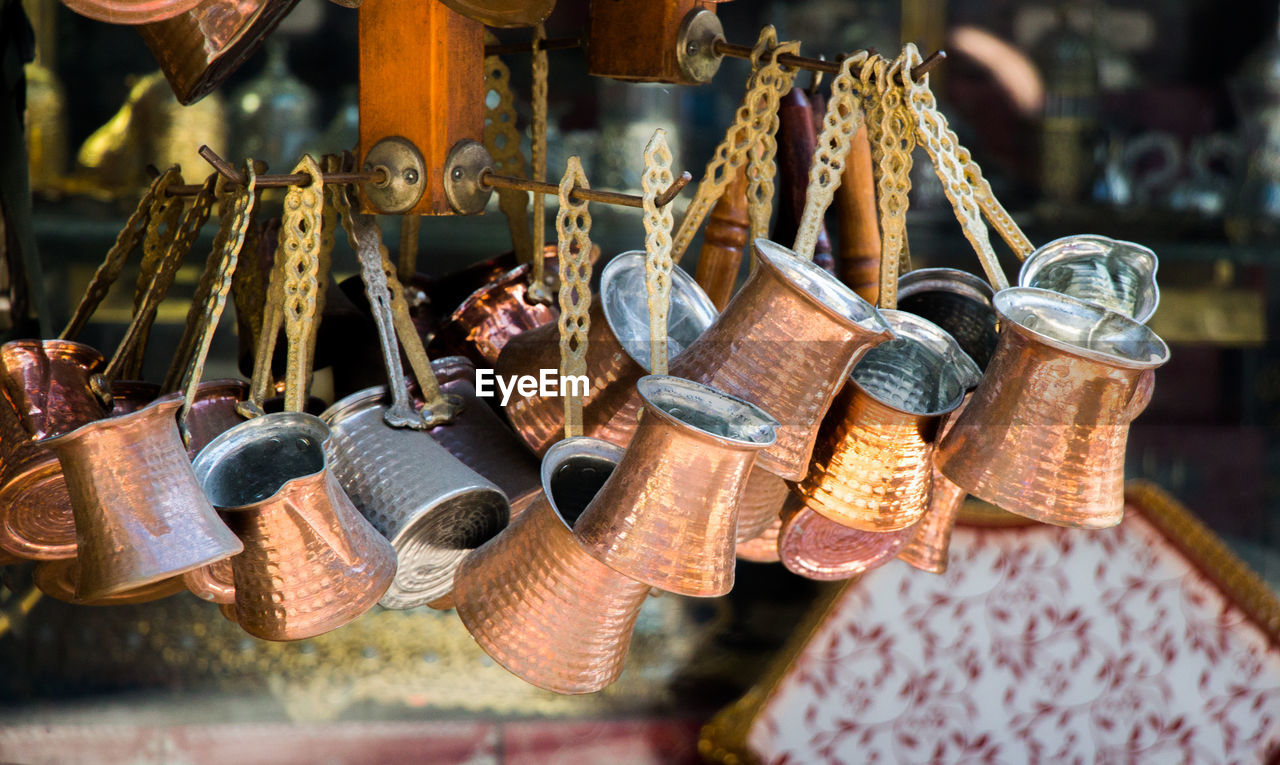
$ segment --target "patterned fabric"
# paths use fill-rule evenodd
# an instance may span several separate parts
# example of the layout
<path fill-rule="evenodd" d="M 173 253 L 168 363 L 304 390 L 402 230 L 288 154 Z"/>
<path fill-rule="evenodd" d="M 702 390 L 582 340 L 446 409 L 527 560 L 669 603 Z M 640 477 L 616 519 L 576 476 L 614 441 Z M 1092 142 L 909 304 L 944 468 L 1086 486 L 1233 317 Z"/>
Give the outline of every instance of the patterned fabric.
<path fill-rule="evenodd" d="M 950 567 L 944 576 L 927 576 L 896 560 L 843 590 L 754 719 L 746 738 L 747 748 L 769 763 L 931 762 L 1062 763 L 1074 762 L 1247 763 L 1280 757 L 1280 654 L 1265 634 L 1131 505 L 1120 527 L 1090 532 L 1043 526 L 1009 530 L 956 528 L 952 542 Z"/>

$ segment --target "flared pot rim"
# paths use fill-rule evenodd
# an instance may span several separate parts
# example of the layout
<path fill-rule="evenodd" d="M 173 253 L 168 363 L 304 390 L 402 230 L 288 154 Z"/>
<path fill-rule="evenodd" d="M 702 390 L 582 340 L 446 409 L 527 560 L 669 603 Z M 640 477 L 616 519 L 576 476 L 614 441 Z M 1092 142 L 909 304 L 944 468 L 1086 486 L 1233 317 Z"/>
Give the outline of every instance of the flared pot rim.
<path fill-rule="evenodd" d="M 997 293 L 994 303 L 1003 328 L 1006 323 L 1009 327 L 1042 343 L 1074 356 L 1113 367 L 1137 370 L 1155 369 L 1169 360 L 1170 352 L 1166 342 L 1145 324 L 1122 313 L 1061 293 L 1034 287 L 1010 287 Z M 1134 333 L 1134 340 L 1149 346 L 1152 351 L 1142 358 L 1092 349 L 1045 333 L 1027 325 L 1011 314 L 1013 307 L 1010 303 L 1019 300 L 1035 302 L 1041 309 L 1061 311 L 1067 309 L 1095 317 L 1095 322 L 1110 321 L 1127 333 Z"/>
<path fill-rule="evenodd" d="M 884 349 L 883 345 L 872 348 L 853 366 L 848 379 L 857 389 L 883 406 L 906 415 L 917 417 L 939 416 L 955 410 L 963 402 L 965 394 L 978 385 L 983 375 L 982 370 L 945 329 L 924 318 L 906 311 L 891 309 L 881 309 L 881 313 L 891 326 L 896 339 L 907 339 L 913 341 L 939 357 L 956 376 L 960 392 L 953 399 L 926 410 L 905 409 L 892 403 L 866 387 L 856 376 L 859 366 L 880 349 Z"/>
<path fill-rule="evenodd" d="M 292 485 L 324 475 L 329 470 L 328 451 L 325 447 L 330 435 L 329 426 L 319 417 L 303 412 L 275 412 L 252 418 L 235 425 L 213 439 L 196 456 L 191 465 L 198 482 L 213 506 L 220 512 L 234 512 L 252 509 L 272 501 L 286 492 Z M 216 467 L 225 460 L 237 454 L 249 444 L 276 433 L 289 431 L 313 437 L 319 458 L 319 468 L 281 479 L 271 493 L 253 502 L 234 504 L 221 504 L 207 484 Z M 264 431 L 249 437 L 243 435 L 247 431 Z"/>
<path fill-rule="evenodd" d="M 632 250 L 621 253 L 612 259 L 602 270 L 599 292 L 599 298 L 604 316 L 609 329 L 628 356 L 647 372 L 652 368 L 648 354 L 641 355 L 638 348 L 631 347 L 621 339 L 632 334 L 618 332 L 624 318 L 616 314 L 606 296 L 619 288 L 644 284 L 645 262 L 646 255 L 644 251 Z M 719 313 L 705 292 L 690 275 L 675 264 L 671 271 L 671 283 L 670 298 L 672 305 L 679 301 L 701 322 L 701 332 L 705 332 L 715 320 Z M 643 314 L 646 319 L 641 336 L 648 339 L 647 311 Z M 638 269 L 640 275 L 627 277 Z"/>
<path fill-rule="evenodd" d="M 990 308 L 992 308 L 995 291 L 986 280 L 970 272 L 959 269 L 944 267 L 914 269 L 902 275 L 899 280 L 898 293 L 899 303 L 905 298 L 928 292 L 945 292 L 969 298 Z"/>
<path fill-rule="evenodd" d="M 877 308 L 816 264 L 801 258 L 789 248 L 759 236 L 753 243 L 759 265 L 770 270 L 793 291 L 843 325 L 868 331 L 890 333 L 891 329 Z"/>
<path fill-rule="evenodd" d="M 186 399 L 181 392 L 172 392 L 160 396 L 144 406 L 130 412 L 116 415 L 108 415 L 84 424 L 68 432 L 39 439 L 35 443 L 40 447 L 55 448 L 80 439 L 89 433 L 93 432 L 109 424 L 118 424 L 138 419 L 144 419 L 153 415 L 153 410 L 167 410 L 174 415 Z M 174 424 L 176 432 L 176 418 Z"/>
<path fill-rule="evenodd" d="M 1035 288 L 1034 279 L 1046 268 L 1056 264 L 1111 254 L 1119 249 L 1140 260 L 1147 271 L 1147 286 L 1141 302 L 1134 306 L 1134 314 L 1130 317 L 1142 324 L 1150 319 L 1158 308 L 1160 295 L 1157 278 L 1158 258 L 1152 249 L 1139 243 L 1095 234 L 1076 234 L 1057 238 L 1035 249 L 1023 262 L 1019 271 L 1017 286 Z M 1086 248 L 1092 246 L 1091 250 L 1081 250 L 1082 246 Z"/>
<path fill-rule="evenodd" d="M 578 457 L 593 458 L 611 462 L 615 469 L 625 453 L 623 448 L 598 438 L 583 436 L 564 438 L 552 445 L 543 456 L 540 468 L 540 480 L 543 497 L 561 524 L 572 534 L 573 525 L 567 521 L 555 498 L 552 488 L 552 480 L 557 469 L 571 459 Z"/>
<path fill-rule="evenodd" d="M 669 423 L 685 430 L 691 430 L 701 437 L 717 444 L 743 449 L 764 450 L 774 445 L 780 423 L 772 416 L 754 404 L 701 383 L 669 375 L 647 375 L 637 380 L 636 389 L 647 409 Z M 682 398 L 692 405 L 706 407 L 723 416 L 726 432 L 720 433 L 710 431 L 697 422 L 681 417 L 679 411 L 671 405 L 675 401 L 671 397 Z"/>

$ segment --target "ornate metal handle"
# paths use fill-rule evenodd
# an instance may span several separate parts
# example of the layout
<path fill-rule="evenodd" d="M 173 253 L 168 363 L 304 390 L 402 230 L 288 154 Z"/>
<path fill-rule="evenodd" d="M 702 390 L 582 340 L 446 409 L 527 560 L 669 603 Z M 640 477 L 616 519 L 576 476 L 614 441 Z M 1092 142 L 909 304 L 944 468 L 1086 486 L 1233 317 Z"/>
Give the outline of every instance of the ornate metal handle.
<path fill-rule="evenodd" d="M 541 44 L 546 38 L 544 25 L 540 23 L 534 29 L 534 46 L 532 56 L 532 98 L 531 157 L 533 181 L 546 182 L 546 159 L 548 68 L 547 52 Z M 533 214 L 532 247 L 533 266 L 527 293 L 529 299 L 537 303 L 550 304 L 553 298 L 546 281 L 545 264 L 545 247 L 546 199 L 543 194 L 535 191 L 533 195 Z"/>
<path fill-rule="evenodd" d="M 559 211 L 557 216 L 558 258 L 560 277 L 559 301 L 561 310 L 559 322 L 560 372 L 562 376 L 585 376 L 591 297 L 589 285 L 591 275 L 590 238 L 591 218 L 587 201 L 572 199 L 571 192 L 576 187 L 589 187 L 578 156 L 571 156 L 559 187 Z M 565 396 L 565 438 L 583 435 L 583 402 L 577 386 L 571 386 L 574 395 Z"/>
<path fill-rule="evenodd" d="M 644 151 L 645 170 L 642 179 L 644 205 L 645 251 L 645 274 L 650 326 L 650 373 L 664 375 L 668 373 L 668 320 L 673 262 L 671 257 L 673 214 L 669 206 L 658 206 L 657 197 L 674 182 L 671 167 L 673 157 L 668 145 L 665 129 L 657 129 Z"/>
<path fill-rule="evenodd" d="M 520 149 L 520 137 L 517 128 L 517 115 L 509 80 L 510 70 L 497 55 L 487 55 L 484 60 L 485 94 L 492 92 L 497 96 L 497 103 L 492 107 L 486 106 L 483 141 L 493 159 L 495 171 L 504 175 L 525 176 L 526 164 Z M 519 263 L 529 263 L 533 257 L 533 244 L 528 215 L 529 193 L 523 190 L 499 187 L 497 191 L 500 208 L 507 220 L 514 252 Z M 497 42 L 491 33 L 486 33 L 486 42 Z"/>
<path fill-rule="evenodd" d="M 319 280 L 324 190 L 321 168 L 310 156 L 305 156 L 294 170 L 312 177 L 307 187 L 291 187 L 286 195 L 281 233 L 281 255 L 284 262 L 283 275 L 283 311 L 285 331 L 289 346 L 285 382 L 285 411 L 297 412 L 304 411 L 312 362 L 311 345 L 316 319 Z"/>

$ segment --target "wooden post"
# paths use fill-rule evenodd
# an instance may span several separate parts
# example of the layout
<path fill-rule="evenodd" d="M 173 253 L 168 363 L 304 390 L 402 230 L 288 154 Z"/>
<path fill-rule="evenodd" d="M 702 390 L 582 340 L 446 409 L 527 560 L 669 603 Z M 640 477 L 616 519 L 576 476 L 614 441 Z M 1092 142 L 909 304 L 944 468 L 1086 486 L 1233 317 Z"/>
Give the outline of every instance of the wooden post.
<path fill-rule="evenodd" d="M 805 206 L 809 181 L 809 173 L 817 141 L 817 134 L 808 97 L 803 90 L 794 87 L 781 98 L 779 110 L 778 155 L 779 201 L 773 236 L 774 241 L 789 247 L 793 244 Z M 831 243 L 824 223 L 820 228 L 815 245 L 813 262 L 828 271 L 834 273 L 834 266 Z"/>
<path fill-rule="evenodd" d="M 867 301 L 875 305 L 878 296 L 881 244 L 871 150 L 865 124 L 853 137 L 841 185 L 836 191 L 834 203 L 837 212 L 838 230 L 836 272 L 841 280 Z"/>
<path fill-rule="evenodd" d="M 451 213 L 442 182 L 444 164 L 451 148 L 462 139 L 483 139 L 483 24 L 454 12 L 441 2 L 421 0 L 365 0 L 359 11 L 359 156 L 363 165 L 370 150 L 385 138 L 400 137 L 412 143 L 422 155 L 426 173 L 423 195 L 405 214 L 440 215 Z M 362 211 L 383 213 L 361 192 Z"/>
<path fill-rule="evenodd" d="M 677 84 L 695 84 L 682 74 L 677 58 L 677 40 L 681 26 L 687 14 L 696 9 L 706 9 L 714 13 L 717 4 L 709 0 L 590 0 L 587 46 L 589 75 L 629 81 L 662 82 Z"/>
<path fill-rule="evenodd" d="M 732 296 L 747 240 L 749 229 L 748 206 L 746 194 L 748 183 L 744 164 L 709 214 L 709 220 L 706 226 L 697 268 L 696 281 L 702 287 L 718 310 L 723 310 Z"/>

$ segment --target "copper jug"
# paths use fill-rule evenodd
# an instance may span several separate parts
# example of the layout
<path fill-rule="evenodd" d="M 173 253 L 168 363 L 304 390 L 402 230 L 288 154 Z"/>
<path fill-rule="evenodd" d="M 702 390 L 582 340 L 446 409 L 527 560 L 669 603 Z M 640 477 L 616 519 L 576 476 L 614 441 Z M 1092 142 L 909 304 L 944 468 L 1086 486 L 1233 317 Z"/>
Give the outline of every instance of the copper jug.
<path fill-rule="evenodd" d="M 319 418 L 298 411 L 263 415 L 237 425 L 211 441 L 194 461 L 195 476 L 226 522 L 244 544 L 244 552 L 232 559 L 237 621 L 247 633 L 264 639 L 283 641 L 313 637 L 346 624 L 372 607 L 390 586 L 396 567 L 395 549 L 360 514 L 346 496 L 328 464 L 325 447 L 330 431 Z"/>
<path fill-rule="evenodd" d="M 92 422 L 65 434 L 42 439 L 41 443 L 56 452 L 63 470 L 75 520 L 79 573 L 76 594 L 78 600 L 95 600 L 148 585 L 239 553 L 244 547 L 216 515 L 197 482 L 179 435 L 175 417 L 184 397 L 171 393 L 136 411 Z"/>
<path fill-rule="evenodd" d="M 774 443 L 777 422 L 758 407 L 699 383 L 670 376 L 649 375 L 635 383 L 643 405 L 643 415 L 619 465 L 573 527 L 585 550 L 618 572 L 659 589 L 690 596 L 716 596 L 726 594 L 733 586 L 738 508 L 757 455 Z"/>
<path fill-rule="evenodd" d="M 790 492 L 788 483 L 756 465 L 749 474 L 739 508 L 736 537 L 736 541 L 740 544 L 755 539 L 771 527 L 778 518 L 784 503 Z"/>
<path fill-rule="evenodd" d="M 796 489 L 811 509 L 842 525 L 865 531 L 896 531 L 917 523 L 928 507 L 932 481 L 932 452 L 941 417 L 959 406 L 966 392 L 977 383 L 981 372 L 950 335 L 930 322 L 904 311 L 881 311 L 897 337 L 870 350 L 854 367 L 850 381 L 829 413 L 816 447 L 809 474 Z"/>
<path fill-rule="evenodd" d="M 599 295 L 591 304 L 586 357 L 588 389 L 583 398 L 583 434 L 596 437 L 623 447 L 630 441 L 641 405 L 634 383 L 648 371 L 650 354 L 648 311 L 643 252 L 633 251 L 617 256 L 605 266 L 601 275 Z M 715 321 L 715 306 L 692 278 L 678 267 L 672 267 L 668 333 L 668 354 L 673 357 L 690 344 Z M 539 455 L 564 435 L 564 400 L 560 395 L 523 397 L 513 394 L 505 409 L 508 418 L 525 443 Z M 497 374 L 508 378 L 520 375 L 537 376 L 542 369 L 559 370 L 559 327 L 553 323 L 512 338 L 500 355 L 496 367 Z"/>
<path fill-rule="evenodd" d="M 779 558 L 789 571 L 805 578 L 821 581 L 831 581 L 847 579 L 889 562 L 917 532 L 915 525 L 892 531 L 865 531 L 847 527 L 825 517 L 806 506 L 800 497 L 789 498 L 783 512 L 776 544 Z"/>
<path fill-rule="evenodd" d="M 85 344 L 62 340 L 15 340 L 0 346 L 0 465 L 0 548 L 21 559 L 52 560 L 74 557 L 76 548 L 71 502 L 58 458 L 40 439 L 66 433 L 104 416 L 107 410 L 91 389 L 90 378 L 106 364 L 101 354 Z"/>
<path fill-rule="evenodd" d="M 934 268 L 913 270 L 899 278 L 898 308 L 932 321 L 955 338 L 963 351 L 985 372 L 998 340 L 997 316 L 992 303 L 994 292 L 984 280 L 970 273 L 953 269 Z M 950 537 L 966 493 L 939 472 L 934 464 L 929 507 L 918 525 L 918 531 L 898 553 L 898 557 L 916 568 L 933 573 L 944 573 L 948 565 Z M 971 395 L 971 390 L 959 407 L 944 418 L 937 438 L 942 439 L 963 410 Z"/>
<path fill-rule="evenodd" d="M 465 465 L 495 484 L 507 497 L 510 503 L 510 514 L 513 518 L 526 508 L 541 491 L 538 460 L 524 446 L 516 435 L 496 413 L 477 398 L 474 385 L 477 368 L 467 359 L 460 356 L 449 356 L 431 361 L 432 369 L 443 392 L 462 403 L 461 411 L 451 420 L 427 431 L 434 439 Z"/>
<path fill-rule="evenodd" d="M 529 508 L 499 535 L 466 557 L 456 574 L 454 594 L 458 616 L 481 648 L 503 667 L 535 686 L 565 694 L 596 692 L 612 683 L 621 673 L 638 613 L 650 589 L 602 564 L 585 551 L 570 529 L 618 465 L 624 450 L 597 439 L 570 438 L 553 445 L 541 461 L 541 492 Z"/>
<path fill-rule="evenodd" d="M 1153 250 L 1139 244 L 1097 235 L 1075 235 L 1061 238 L 1045 244 L 1031 253 L 1023 263 L 1018 277 L 1018 286 L 1039 288 L 1062 293 L 1125 315 L 1143 324 L 1155 313 L 1159 302 L 1159 292 L 1156 279 L 1158 260 Z"/>
<path fill-rule="evenodd" d="M 217 436 L 245 420 L 236 410 L 236 405 L 248 399 L 249 386 L 245 381 L 233 379 L 208 380 L 199 384 L 191 407 L 186 419 L 186 426 L 189 437 L 187 445 L 188 456 L 192 459 Z M 113 392 L 118 387 L 118 383 L 113 386 Z"/>
<path fill-rule="evenodd" d="M 160 66 L 179 101 L 185 105 L 195 102 L 214 90 L 249 58 L 294 6 L 298 0 L 203 0 L 189 10 L 167 19 L 139 26 L 138 31 Z"/>
<path fill-rule="evenodd" d="M 532 265 L 526 263 L 501 273 L 473 292 L 444 319 L 431 343 L 432 355 L 463 355 L 478 365 L 490 367 L 496 364 L 499 353 L 509 340 L 522 333 L 555 322 L 558 315 L 558 306 L 534 301 L 529 297 L 529 282 Z M 548 274 L 556 273 L 556 244 L 545 245 L 545 263 Z"/>
<path fill-rule="evenodd" d="M 762 238 L 754 242 L 758 266 L 715 323 L 670 364 L 670 374 L 701 382 L 760 406 L 780 422 L 776 443 L 759 456 L 758 465 L 784 479 L 798 481 L 805 477 L 820 423 L 856 360 L 870 348 L 892 336 L 889 327 L 877 310 L 821 268 L 796 256 L 791 250 Z"/>
<path fill-rule="evenodd" d="M 1123 467 L 1129 424 L 1146 407 L 1153 389 L 1154 370 L 1169 360 L 1169 348 L 1152 330 L 1130 318 L 1068 296 L 1039 289 L 1018 287 L 1000 291 L 994 301 L 1001 320 L 1000 342 L 985 375 L 962 414 L 940 444 L 936 457 L 939 470 L 963 489 L 1007 511 L 1051 524 L 1104 529 L 1120 522 L 1123 512 Z"/>
<path fill-rule="evenodd" d="M 497 534 L 508 524 L 509 508 L 505 494 L 455 457 L 423 431 L 390 427 L 383 418 L 390 402 L 385 385 L 363 390 L 334 403 L 321 417 L 331 430 L 327 453 L 334 473 L 358 510 L 395 547 L 398 563 L 395 578 L 379 602 L 384 608 L 404 609 L 423 605 L 451 592 L 455 570 L 467 553 Z"/>

